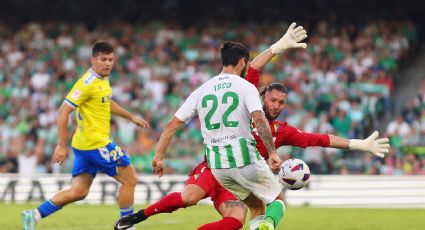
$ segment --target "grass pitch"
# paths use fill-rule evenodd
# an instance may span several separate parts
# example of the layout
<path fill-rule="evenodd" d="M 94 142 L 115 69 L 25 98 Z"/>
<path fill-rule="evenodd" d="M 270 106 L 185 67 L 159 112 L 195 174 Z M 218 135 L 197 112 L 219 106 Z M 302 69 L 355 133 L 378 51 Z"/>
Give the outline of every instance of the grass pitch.
<path fill-rule="evenodd" d="M 277 229 L 284 230 L 321 230 L 393 230 L 416 229 L 425 229 L 425 209 L 352 209 L 293 207 L 287 207 L 287 209 L 284 220 L 280 223 Z M 112 229 L 112 225 L 118 217 L 118 207 L 114 205 L 80 205 L 72 204 L 57 213 L 42 221 L 37 227 L 37 229 L 44 230 L 95 230 Z M 165 230 L 182 230 L 195 229 L 200 225 L 220 219 L 220 217 L 213 207 L 208 205 L 200 205 L 177 211 L 171 214 L 161 214 L 150 218 L 136 226 L 138 230 L 146 229 Z M 21 229 L 21 223 L 20 214 L 22 210 L 35 208 L 37 204 L 27 204 L 23 205 L 9 204 L 0 204 L 0 229 Z M 243 229 L 249 229 L 247 221 Z M 137 210 L 144 206 L 136 206 Z"/>

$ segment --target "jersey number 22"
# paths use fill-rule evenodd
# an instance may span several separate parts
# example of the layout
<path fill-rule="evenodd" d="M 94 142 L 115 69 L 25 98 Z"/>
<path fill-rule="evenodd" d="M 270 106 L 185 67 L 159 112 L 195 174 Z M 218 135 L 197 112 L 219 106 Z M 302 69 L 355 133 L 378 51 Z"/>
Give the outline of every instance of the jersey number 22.
<path fill-rule="evenodd" d="M 238 95 L 234 92 L 229 91 L 225 93 L 224 94 L 221 101 L 222 104 L 228 104 L 228 99 L 232 97 L 232 103 L 224 113 L 222 117 L 222 122 L 225 127 L 237 127 L 238 125 L 238 121 L 229 121 L 229 117 L 232 112 L 238 107 L 239 101 Z M 207 103 L 208 101 L 212 101 L 212 106 L 208 113 L 206 114 L 205 119 L 205 124 L 207 129 L 210 130 L 218 129 L 219 128 L 221 124 L 219 123 L 215 123 L 211 124 L 211 119 L 213 115 L 216 111 L 218 106 L 218 97 L 212 94 L 207 94 L 209 95 L 204 96 L 202 100 L 202 108 L 206 108 L 207 107 Z"/>

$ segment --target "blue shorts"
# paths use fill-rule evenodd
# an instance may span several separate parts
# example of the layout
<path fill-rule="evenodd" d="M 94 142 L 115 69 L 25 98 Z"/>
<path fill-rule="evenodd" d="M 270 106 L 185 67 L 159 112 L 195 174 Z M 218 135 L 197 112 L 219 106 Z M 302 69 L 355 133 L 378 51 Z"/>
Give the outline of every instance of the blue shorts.
<path fill-rule="evenodd" d="M 72 171 L 72 176 L 74 177 L 77 175 L 84 173 L 90 173 L 94 178 L 99 171 L 113 177 L 117 175 L 117 166 L 127 166 L 131 164 L 130 160 L 127 154 L 120 147 L 113 143 L 110 143 L 104 147 L 93 150 L 80 150 L 73 148 L 72 149 L 75 155 L 73 168 Z"/>

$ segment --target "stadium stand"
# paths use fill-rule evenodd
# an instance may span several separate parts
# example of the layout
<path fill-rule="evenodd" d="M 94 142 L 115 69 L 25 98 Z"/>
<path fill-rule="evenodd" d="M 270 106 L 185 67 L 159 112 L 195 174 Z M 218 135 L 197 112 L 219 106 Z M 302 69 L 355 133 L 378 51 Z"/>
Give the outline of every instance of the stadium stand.
<path fill-rule="evenodd" d="M 248 22 L 244 23 L 227 22 L 222 25 L 211 20 L 206 28 L 199 25 L 182 26 L 178 23 L 166 23 L 159 21 L 137 24 L 119 21 L 101 24 L 91 27 L 81 24 L 49 22 L 24 24 L 17 29 L 4 24 L 0 26 L 0 127 L 0 172 L 25 173 L 52 173 L 69 172 L 72 167 L 72 153 L 64 167 L 53 166 L 50 161 L 56 141 L 56 114 L 65 94 L 88 66 L 92 43 L 97 39 L 109 39 L 116 48 L 117 59 L 114 71 L 110 77 L 114 98 L 128 108 L 140 114 L 152 124 L 152 130 L 139 130 L 125 120 L 113 119 L 113 139 L 132 155 L 132 161 L 139 172 L 151 172 L 150 161 L 162 128 L 189 92 L 218 72 L 219 60 L 218 45 L 224 40 L 237 40 L 247 45 L 254 55 L 268 47 L 270 42 L 281 36 L 286 22 L 269 24 Z M 315 174 L 425 174 L 425 159 L 416 153 L 424 150 L 419 147 L 425 145 L 425 82 L 417 97 L 411 99 L 400 116 L 392 116 L 392 106 L 391 97 L 400 67 L 411 59 L 418 44 L 418 32 L 415 23 L 406 19 L 394 21 L 371 20 L 366 23 L 343 23 L 334 29 L 328 20 L 305 24 L 309 32 L 308 48 L 304 51 L 289 52 L 282 58 L 276 59 L 266 67 L 261 78 L 261 85 L 276 81 L 282 82 L 290 88 L 286 108 L 281 118 L 304 131 L 333 133 L 349 138 L 363 138 L 378 127 L 391 138 L 393 149 L 389 156 L 382 160 L 358 153 L 312 148 L 302 150 L 288 147 L 279 150 L 282 155 L 298 157 L 307 161 Z M 197 121 L 192 121 L 187 129 L 180 131 L 170 155 L 172 160 L 168 161 L 170 172 L 186 173 L 202 159 L 202 140 Z M 390 119 L 387 129 L 382 126 L 382 119 Z"/>
<path fill-rule="evenodd" d="M 161 129 L 188 93 L 219 70 L 218 47 L 221 41 L 229 39 L 237 40 L 248 45 L 253 55 L 268 47 L 269 43 L 282 35 L 284 26 L 290 21 L 296 21 L 309 29 L 308 50 L 288 53 L 267 66 L 262 77 L 262 85 L 276 80 L 285 83 L 290 89 L 289 99 L 281 118 L 306 131 L 330 132 L 352 138 L 366 136 L 376 128 L 391 138 L 392 152 L 384 160 L 376 159 L 361 153 L 310 148 L 306 150 L 283 148 L 278 151 L 285 157 L 299 157 L 307 161 L 315 174 L 425 174 L 424 125 L 425 84 L 406 73 L 419 55 L 423 59 L 423 48 L 420 41 L 424 18 L 423 10 L 425 2 L 386 0 L 329 0 L 308 2 L 277 0 L 264 4 L 254 0 L 236 1 L 189 0 L 185 1 L 165 0 L 160 2 L 130 0 L 114 2 L 74 0 L 70 3 L 64 1 L 44 0 L 42 5 L 39 1 L 7 1 L 0 9 L 0 172 L 24 173 L 45 172 L 52 173 L 69 172 L 72 167 L 72 154 L 63 168 L 51 164 L 50 160 L 56 140 L 55 115 L 66 93 L 80 74 L 87 68 L 91 45 L 97 39 L 108 39 L 114 43 L 118 57 L 111 79 L 115 99 L 150 121 L 153 129 L 146 131 L 136 129 L 125 121 L 113 119 L 113 138 L 132 155 L 132 160 L 139 172 L 151 172 L 150 161 Z M 202 158 L 201 135 L 194 127 L 200 125 L 193 121 L 187 129 L 181 131 L 175 141 L 168 170 L 185 173 Z M 406 103 L 400 95 L 409 95 Z M 411 83 L 411 88 L 405 87 L 406 82 Z"/>

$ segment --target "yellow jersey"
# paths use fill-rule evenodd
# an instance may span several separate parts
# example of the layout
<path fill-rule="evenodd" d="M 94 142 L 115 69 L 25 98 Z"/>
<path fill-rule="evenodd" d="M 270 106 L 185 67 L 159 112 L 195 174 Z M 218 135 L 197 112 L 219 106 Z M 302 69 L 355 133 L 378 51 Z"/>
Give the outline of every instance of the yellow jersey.
<path fill-rule="evenodd" d="M 75 116 L 78 126 L 72 138 L 72 147 L 81 150 L 93 150 L 105 146 L 111 142 L 110 137 L 110 122 L 111 118 L 110 103 L 112 96 L 112 91 L 107 77 L 103 78 L 96 73 L 90 68 L 74 85 L 73 87 L 66 97 L 64 102 L 76 109 Z"/>

